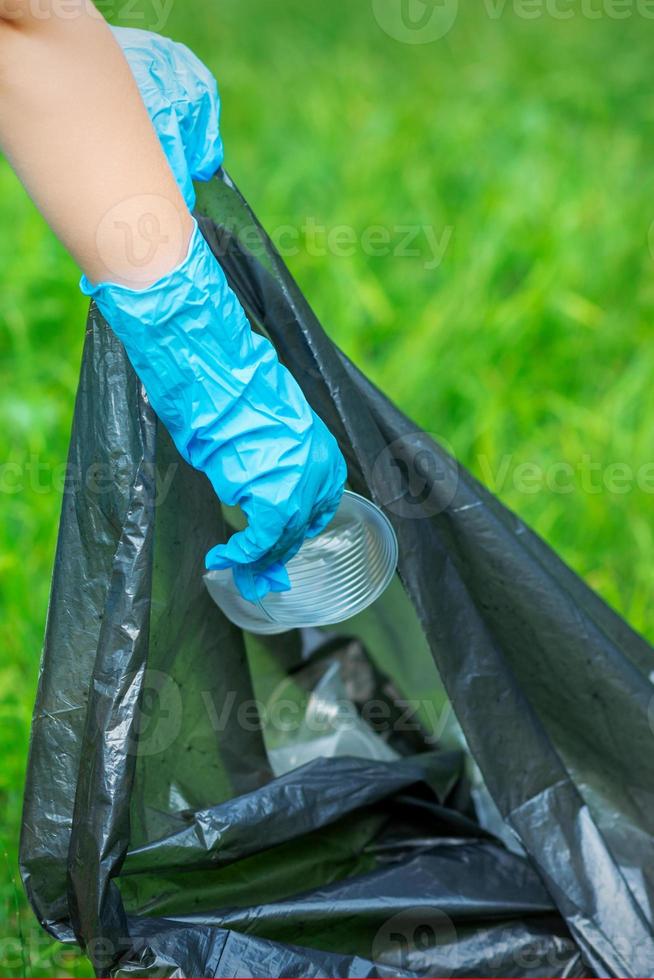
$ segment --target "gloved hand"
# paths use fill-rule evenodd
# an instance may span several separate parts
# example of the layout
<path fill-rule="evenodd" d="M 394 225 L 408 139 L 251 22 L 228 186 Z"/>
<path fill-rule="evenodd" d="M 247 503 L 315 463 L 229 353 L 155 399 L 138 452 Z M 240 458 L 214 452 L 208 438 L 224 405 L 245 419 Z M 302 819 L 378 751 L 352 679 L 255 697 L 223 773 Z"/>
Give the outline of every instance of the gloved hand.
<path fill-rule="evenodd" d="M 197 228 L 186 259 L 178 269 L 143 293 L 107 284 L 94 287 L 83 279 L 82 289 L 94 297 L 101 311 L 121 339 L 159 417 L 166 424 L 183 458 L 208 475 L 217 493 L 226 504 L 240 504 L 249 520 L 248 528 L 208 554 L 207 568 L 233 567 L 235 581 L 244 597 L 254 600 L 270 590 L 281 591 L 290 585 L 283 564 L 298 550 L 305 537 L 319 533 L 332 517 L 341 496 L 346 474 L 345 463 L 331 434 L 310 408 L 293 378 L 279 363 L 269 342 L 252 332 L 245 315 Z M 220 103 L 217 84 L 210 72 L 189 49 L 159 35 L 135 29 L 115 28 L 114 33 L 129 63 L 158 136 L 190 210 L 195 204 L 194 180 L 209 180 L 223 161 L 223 147 L 219 129 Z"/>
<path fill-rule="evenodd" d="M 192 180 L 210 180 L 223 162 L 223 146 L 219 128 L 220 114 L 220 99 L 216 80 L 203 63 L 184 45 L 148 31 L 129 28 L 111 28 L 129 64 L 152 122 L 189 210 L 193 210 L 196 198 Z"/>
<path fill-rule="evenodd" d="M 347 468 L 334 437 L 309 406 L 294 378 L 280 363 L 270 342 L 253 331 L 216 260 L 196 225 L 186 259 L 172 272 L 142 292 L 107 283 L 93 286 L 84 278 L 81 289 L 92 297 L 123 344 L 158 417 L 164 422 L 182 456 L 193 466 L 207 474 L 219 498 L 227 505 L 240 505 L 248 519 L 248 527 L 206 555 L 207 569 L 232 568 L 236 584 L 244 598 L 254 601 L 270 591 L 284 591 L 290 587 L 284 563 L 298 551 L 305 537 L 316 536 L 330 521 L 341 499 Z"/>

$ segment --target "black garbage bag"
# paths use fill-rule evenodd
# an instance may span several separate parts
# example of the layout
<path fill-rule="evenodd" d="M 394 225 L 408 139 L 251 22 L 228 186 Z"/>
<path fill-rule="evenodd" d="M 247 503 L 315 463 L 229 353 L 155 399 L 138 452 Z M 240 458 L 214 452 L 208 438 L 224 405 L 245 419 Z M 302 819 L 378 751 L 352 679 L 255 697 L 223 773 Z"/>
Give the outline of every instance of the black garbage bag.
<path fill-rule="evenodd" d="M 21 847 L 22 876 L 37 917 L 54 938 L 83 945 L 100 974 L 118 976 L 325 976 L 654 976 L 654 754 L 652 750 L 652 650 L 524 525 L 392 405 L 329 340 L 268 239 L 226 173 L 198 189 L 202 228 L 256 328 L 268 334 L 315 409 L 334 431 L 348 462 L 350 487 L 380 504 L 395 526 L 400 544 L 399 576 L 385 596 L 363 615 L 332 629 L 297 631 L 263 639 L 243 634 L 213 604 L 202 583 L 204 553 L 230 533 L 229 514 L 221 510 L 206 479 L 183 462 L 154 416 L 119 343 L 93 306 L 89 317 L 32 738 Z M 355 751 L 332 718 L 313 744 L 301 731 L 316 695 L 340 684 L 360 743 Z M 284 711 L 299 723 L 279 724 Z"/>

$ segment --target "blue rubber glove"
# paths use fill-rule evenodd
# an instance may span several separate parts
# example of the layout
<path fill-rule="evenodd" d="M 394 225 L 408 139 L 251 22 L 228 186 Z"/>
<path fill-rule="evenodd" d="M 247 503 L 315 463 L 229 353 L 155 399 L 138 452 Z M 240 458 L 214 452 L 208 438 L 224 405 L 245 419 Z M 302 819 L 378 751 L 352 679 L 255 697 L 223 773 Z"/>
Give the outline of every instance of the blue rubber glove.
<path fill-rule="evenodd" d="M 148 112 L 189 210 L 193 210 L 195 199 L 193 180 L 209 180 L 222 164 L 224 155 L 219 126 L 220 118 L 220 99 L 216 80 L 199 59 L 184 45 L 150 32 L 132 28 L 112 28 L 113 32 L 127 59 Z"/>
<path fill-rule="evenodd" d="M 268 590 L 282 591 L 289 585 L 283 565 L 299 548 L 305 536 L 317 534 L 331 518 L 340 498 L 346 466 L 332 436 L 311 410 L 290 374 L 280 365 L 270 344 L 256 335 L 197 229 L 185 261 L 179 269 L 143 293 L 107 284 L 95 288 L 83 279 L 82 289 L 93 297 L 124 345 L 154 407 L 186 460 L 207 474 L 224 503 L 239 503 L 249 519 L 248 529 L 207 555 L 207 568 L 233 567 L 237 587 L 246 598 L 262 597 Z M 209 71 L 188 48 L 158 35 L 137 29 L 114 28 L 114 33 L 128 61 L 159 139 L 190 210 L 195 204 L 194 180 L 209 180 L 223 161 L 223 147 L 219 129 L 220 105 L 217 83 Z M 250 397 L 266 423 L 246 405 Z M 261 445 L 254 446 L 253 431 L 260 433 Z M 156 324 L 158 330 L 144 328 L 147 323 Z"/>
<path fill-rule="evenodd" d="M 252 330 L 220 267 L 196 225 L 186 259 L 173 272 L 142 292 L 113 284 L 92 285 L 84 277 L 81 289 L 92 297 L 123 344 L 156 413 L 167 427 L 182 457 L 208 476 L 219 498 L 227 505 L 240 505 L 248 520 L 248 527 L 208 553 L 206 560 L 207 569 L 232 568 L 236 585 L 245 598 L 255 602 L 269 591 L 287 591 L 290 581 L 283 565 L 298 551 L 305 537 L 315 537 L 330 521 L 341 499 L 347 468 L 334 437 L 309 406 L 295 379 L 280 363 L 270 342 Z"/>

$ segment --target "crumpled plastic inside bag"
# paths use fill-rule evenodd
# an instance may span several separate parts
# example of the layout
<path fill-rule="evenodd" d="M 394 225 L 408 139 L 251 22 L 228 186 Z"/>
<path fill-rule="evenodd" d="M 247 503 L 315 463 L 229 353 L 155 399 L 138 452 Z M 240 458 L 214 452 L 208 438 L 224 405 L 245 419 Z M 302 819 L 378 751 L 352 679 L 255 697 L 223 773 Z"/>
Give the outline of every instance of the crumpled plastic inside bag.
<path fill-rule="evenodd" d="M 400 756 L 361 718 L 354 703 L 348 698 L 341 674 L 341 664 L 335 661 L 328 668 L 310 695 L 304 715 L 298 726 L 291 725 L 285 733 L 286 743 L 267 748 L 270 763 L 275 775 L 280 776 L 315 759 L 347 756 L 378 761 L 394 761 Z M 280 693 L 272 698 L 268 706 L 267 718 L 279 717 L 278 708 L 286 686 L 284 684 Z M 264 740 L 267 733 L 264 728 Z"/>

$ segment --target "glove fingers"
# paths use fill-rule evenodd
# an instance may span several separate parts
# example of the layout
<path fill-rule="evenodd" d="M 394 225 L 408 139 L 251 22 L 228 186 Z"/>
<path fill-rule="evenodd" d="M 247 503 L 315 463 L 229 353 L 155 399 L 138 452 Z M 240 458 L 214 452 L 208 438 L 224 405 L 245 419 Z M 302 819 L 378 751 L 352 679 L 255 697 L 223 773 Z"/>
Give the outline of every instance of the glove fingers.
<path fill-rule="evenodd" d="M 244 599 L 254 603 L 264 598 L 269 592 L 278 593 L 290 590 L 291 587 L 289 577 L 282 563 L 277 562 L 264 571 L 255 571 L 249 566 L 235 565 L 232 570 L 234 582 L 239 592 Z"/>
<path fill-rule="evenodd" d="M 308 540 L 314 538 L 324 531 L 335 515 L 339 506 L 342 494 L 341 492 L 336 499 L 334 497 L 328 505 L 324 505 L 315 511 L 307 528 L 305 536 Z"/>
<path fill-rule="evenodd" d="M 233 535 L 227 543 L 218 545 L 209 551 L 205 561 L 208 570 L 229 568 L 235 565 L 250 565 L 262 561 L 279 540 L 274 534 L 260 536 L 252 526 L 248 526 L 243 530 Z"/>
<path fill-rule="evenodd" d="M 277 593 L 290 590 L 291 586 L 289 576 L 282 562 L 275 562 L 266 569 L 256 569 L 250 564 L 236 563 L 224 556 L 224 546 L 216 546 L 206 556 L 206 566 L 208 570 L 222 570 L 231 568 L 234 582 L 241 596 L 248 601 L 255 603 L 262 599 L 270 592 Z"/>
<path fill-rule="evenodd" d="M 322 505 L 313 514 L 307 527 L 300 531 L 289 527 L 281 528 L 269 527 L 266 533 L 262 533 L 261 528 L 250 524 L 243 530 L 233 535 L 227 543 L 218 545 L 211 549 L 206 556 L 205 563 L 208 570 L 221 569 L 237 566 L 257 566 L 255 570 L 257 574 L 265 574 L 273 567 L 285 564 L 298 553 L 305 539 L 313 538 L 320 534 L 330 522 L 337 511 L 342 495 L 342 491 L 326 505 Z M 266 558 L 270 554 L 270 564 L 266 565 Z"/>
<path fill-rule="evenodd" d="M 256 602 L 270 592 L 280 592 L 290 590 L 290 580 L 282 562 L 271 558 L 270 562 L 267 566 L 264 559 L 270 548 L 268 542 L 261 544 L 255 540 L 254 531 L 249 527 L 243 531 L 233 535 L 227 543 L 215 546 L 206 554 L 205 563 L 207 570 L 219 570 L 231 568 L 235 584 L 241 595 L 249 601 Z"/>
<path fill-rule="evenodd" d="M 255 537 L 256 531 L 249 527 L 233 535 L 227 543 L 215 546 L 206 555 L 205 562 L 207 570 L 218 570 L 231 568 L 235 584 L 241 595 L 249 601 L 256 602 L 270 592 L 282 592 L 290 589 L 290 581 L 283 562 L 278 559 L 271 558 L 270 563 L 266 566 L 265 559 L 270 550 L 270 541 L 260 542 Z M 295 539 L 292 546 L 284 550 L 284 561 L 289 560 L 300 548 L 302 541 Z M 281 542 L 277 541 L 275 549 L 277 551 Z"/>

